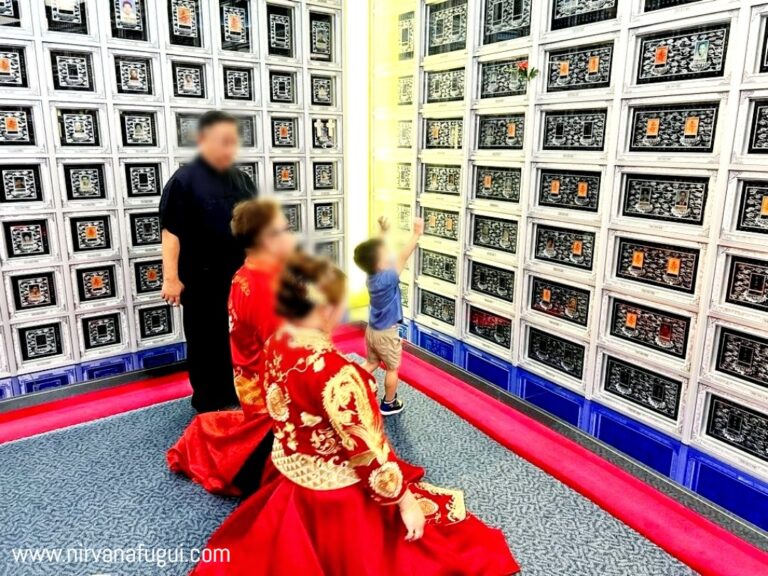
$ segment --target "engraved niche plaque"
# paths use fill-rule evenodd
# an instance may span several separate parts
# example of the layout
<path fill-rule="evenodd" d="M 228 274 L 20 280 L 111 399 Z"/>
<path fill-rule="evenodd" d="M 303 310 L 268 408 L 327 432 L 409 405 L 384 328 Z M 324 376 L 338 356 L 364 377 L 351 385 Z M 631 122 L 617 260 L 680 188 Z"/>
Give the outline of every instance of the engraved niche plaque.
<path fill-rule="evenodd" d="M 751 154 L 768 154 L 768 99 L 754 100 L 750 131 L 750 136 L 748 152 Z"/>
<path fill-rule="evenodd" d="M 190 62 L 172 62 L 173 92 L 175 97 L 202 99 L 206 98 L 206 88 L 205 67 L 203 64 Z"/>
<path fill-rule="evenodd" d="M 220 30 L 221 44 L 223 50 L 241 52 L 250 52 L 250 34 L 251 30 L 250 17 L 250 10 L 248 0 L 220 0 L 219 5 Z"/>
<path fill-rule="evenodd" d="M 764 461 L 768 461 L 768 415 L 712 394 L 710 401 L 706 427 L 706 434 L 740 450 Z"/>
<path fill-rule="evenodd" d="M 18 28 L 21 27 L 21 15 L 19 9 L 19 0 L 0 0 L 0 27 Z"/>
<path fill-rule="evenodd" d="M 483 44 L 490 44 L 527 36 L 530 35 L 531 6 L 532 0 L 485 0 L 484 5 L 483 36 Z"/>
<path fill-rule="evenodd" d="M 149 95 L 154 93 L 153 88 L 152 66 L 151 59 L 116 55 L 114 60 L 115 64 L 116 84 L 116 89 L 119 94 Z"/>
<path fill-rule="evenodd" d="M 104 168 L 102 164 L 73 164 L 71 165 L 63 165 L 64 177 L 68 200 L 73 201 L 99 200 L 107 197 L 106 181 L 104 174 Z"/>
<path fill-rule="evenodd" d="M 697 272 L 700 253 L 698 249 L 673 246 L 619 237 L 616 276 L 623 279 L 691 294 L 695 292 Z"/>
<path fill-rule="evenodd" d="M 618 299 L 612 299 L 609 331 L 612 336 L 632 342 L 658 352 L 682 359 L 686 357 L 691 321 L 689 317 L 671 313 L 650 307 L 644 304 Z"/>
<path fill-rule="evenodd" d="M 161 194 L 160 169 L 160 165 L 153 163 L 131 163 L 125 165 L 125 174 L 126 190 L 128 197 L 137 198 L 158 196 Z"/>
<path fill-rule="evenodd" d="M 227 66 L 223 67 L 225 99 L 249 101 L 253 100 L 253 70 L 250 68 L 243 68 Z"/>
<path fill-rule="evenodd" d="M 543 150 L 603 151 L 606 129 L 607 109 L 592 109 L 590 110 L 558 111 L 545 112 L 544 119 Z"/>
<path fill-rule="evenodd" d="M 117 296 L 117 275 L 115 266 L 111 264 L 105 264 L 92 267 L 76 269 L 74 273 L 76 281 L 77 294 L 79 302 L 83 304 L 116 298 Z"/>
<path fill-rule="evenodd" d="M 398 77 L 398 105 L 403 106 L 408 105 L 412 105 L 414 101 L 414 79 L 412 75 L 407 76 Z"/>
<path fill-rule="evenodd" d="M 461 191 L 461 182 L 462 170 L 461 166 L 438 165 L 424 164 L 424 174 L 423 193 L 430 193 L 459 195 Z"/>
<path fill-rule="evenodd" d="M 536 225 L 535 259 L 592 271 L 595 243 L 595 233 L 559 228 L 543 225 Z"/>
<path fill-rule="evenodd" d="M 271 70 L 269 74 L 270 84 L 270 101 L 274 103 L 294 104 L 297 103 L 296 74 L 293 72 L 278 70 Z"/>
<path fill-rule="evenodd" d="M 334 19 L 332 14 L 309 11 L 309 18 L 310 31 L 309 42 L 309 56 L 310 60 L 325 62 L 329 62 L 333 60 L 334 45 Z"/>
<path fill-rule="evenodd" d="M 414 58 L 415 49 L 414 34 L 415 16 L 415 12 L 408 12 L 399 15 L 398 20 L 398 32 L 399 36 L 397 40 L 398 50 L 398 58 L 402 61 Z"/>
<path fill-rule="evenodd" d="M 331 76 L 310 75 L 311 89 L 311 103 L 313 106 L 332 107 L 336 105 L 335 94 L 335 78 Z"/>
<path fill-rule="evenodd" d="M 515 272 L 472 260 L 471 262 L 470 283 L 470 290 L 509 302 L 514 302 L 515 278 Z"/>
<path fill-rule="evenodd" d="M 397 168 L 397 188 L 401 190 L 410 190 L 412 181 L 412 165 L 409 163 L 398 163 Z"/>
<path fill-rule="evenodd" d="M 162 260 L 158 259 L 154 260 L 143 260 L 134 262 L 134 279 L 137 295 L 142 296 L 153 294 L 159 294 L 162 288 L 163 280 L 163 275 Z"/>
<path fill-rule="evenodd" d="M 147 0 L 109 0 L 111 4 L 110 9 L 111 33 L 113 38 L 122 40 L 141 41 L 148 41 L 147 24 Z"/>
<path fill-rule="evenodd" d="M 32 202 L 39 202 L 43 200 L 43 192 L 41 182 L 40 168 L 38 165 L 26 164 L 0 164 L 0 184 L 2 187 L 2 195 L 0 195 L 0 205 L 11 205 L 16 203 L 20 204 Z"/>
<path fill-rule="evenodd" d="M 339 218 L 339 206 L 337 202 L 324 202 L 314 204 L 314 229 L 318 231 L 329 231 L 336 230 L 340 227 Z"/>
<path fill-rule="evenodd" d="M 458 261 L 457 257 L 425 249 L 421 249 L 420 253 L 421 257 L 419 270 L 420 274 L 441 280 L 455 285 L 457 281 L 457 273 Z"/>
<path fill-rule="evenodd" d="M 268 54 L 272 56 L 276 56 L 288 58 L 293 58 L 295 49 L 294 42 L 294 13 L 292 8 L 279 5 L 267 4 L 267 30 Z"/>
<path fill-rule="evenodd" d="M 425 119 L 425 147 L 428 149 L 460 149 L 463 145 L 463 140 L 464 126 L 463 119 L 458 118 L 452 119 Z"/>
<path fill-rule="evenodd" d="M 622 214 L 626 216 L 696 225 L 702 225 L 709 186 L 709 178 L 689 176 L 666 176 L 628 173 L 624 175 L 623 186 Z"/>
<path fill-rule="evenodd" d="M 555 30 L 595 23 L 611 19 L 616 17 L 619 0 L 552 0 L 551 15 L 551 29 Z"/>
<path fill-rule="evenodd" d="M 145 212 L 143 213 L 134 213 L 129 215 L 129 219 L 132 247 L 139 248 L 157 246 L 161 244 L 161 234 L 160 217 L 158 213 Z"/>
<path fill-rule="evenodd" d="M 88 12 L 87 14 L 88 2 L 85 0 L 52 0 L 44 2 L 44 8 L 48 29 L 49 31 L 88 35 Z"/>
<path fill-rule="evenodd" d="M 337 190 L 336 165 L 334 162 L 313 162 L 313 187 L 315 191 L 324 191 Z"/>
<path fill-rule="evenodd" d="M 277 162 L 273 164 L 273 183 L 275 191 L 280 192 L 291 192 L 299 190 L 299 164 L 296 162 Z"/>
<path fill-rule="evenodd" d="M 74 217 L 70 219 L 70 232 L 72 240 L 72 250 L 76 253 L 81 253 L 110 250 L 112 247 L 111 218 L 107 215 L 98 215 L 94 215 Z"/>
<path fill-rule="evenodd" d="M 474 306 L 469 306 L 469 333 L 477 337 L 504 348 L 510 348 L 512 344 L 512 321 L 508 318 L 483 310 Z"/>
<path fill-rule="evenodd" d="M 51 50 L 50 55 L 54 90 L 65 91 L 76 91 L 91 92 L 95 91 L 92 61 L 92 53 L 86 52 Z"/>
<path fill-rule="evenodd" d="M 398 141 L 397 144 L 398 148 L 411 148 L 413 145 L 413 121 L 398 121 L 397 126 Z"/>
<path fill-rule="evenodd" d="M 243 148 L 251 148 L 255 147 L 257 142 L 256 137 L 256 121 L 254 116 L 236 116 L 238 127 L 238 132 L 240 139 L 240 143 Z"/>
<path fill-rule="evenodd" d="M 713 25 L 681 29 L 640 37 L 639 59 L 636 82 L 640 84 L 717 77 L 723 76 L 730 28 L 730 23 L 721 23 Z"/>
<path fill-rule="evenodd" d="M 141 340 L 148 340 L 173 334 L 174 327 L 173 322 L 173 314 L 170 306 L 165 304 L 146 307 L 137 310 L 138 320 L 139 336 Z"/>
<path fill-rule="evenodd" d="M 768 339 L 723 327 L 720 332 L 717 348 L 716 365 L 716 370 L 729 375 L 768 388 Z"/>
<path fill-rule="evenodd" d="M 523 57 L 515 59 L 480 63 L 480 99 L 498 98 L 525 95 L 527 91 L 528 82 L 518 73 L 519 67 L 528 65 L 528 57 Z"/>
<path fill-rule="evenodd" d="M 601 88 L 606 88 L 610 86 L 614 46 L 612 42 L 594 45 L 578 47 L 555 51 L 548 53 L 548 64 L 547 91 L 552 92 Z"/>
<path fill-rule="evenodd" d="M 396 208 L 397 208 L 397 226 L 399 230 L 408 231 L 410 230 L 412 219 L 412 215 L 411 206 L 408 204 L 398 204 Z"/>
<path fill-rule="evenodd" d="M 736 227 L 739 231 L 763 234 L 768 234 L 768 181 L 739 181 L 739 187 L 740 197 L 738 218 Z"/>
<path fill-rule="evenodd" d="M 119 111 L 123 146 L 128 147 L 155 147 L 158 145 L 156 125 L 156 117 L 154 112 L 134 111 Z"/>
<path fill-rule="evenodd" d="M 100 134 L 97 110 L 81 109 L 57 109 L 57 116 L 60 141 L 61 147 L 79 147 L 100 146 Z"/>
<path fill-rule="evenodd" d="M 202 22 L 203 16 L 201 8 L 200 0 L 168 0 L 168 15 L 169 19 L 168 26 L 170 43 L 174 45 L 193 47 L 202 47 Z"/>
<path fill-rule="evenodd" d="M 117 346 L 123 343 L 121 315 L 117 312 L 102 315 L 86 317 L 81 319 L 81 326 L 82 330 L 84 347 L 86 351 L 90 351 L 108 347 Z"/>
<path fill-rule="evenodd" d="M 581 379 L 583 375 L 585 347 L 581 345 L 561 338 L 532 327 L 528 327 L 528 340 L 527 357 L 576 379 Z"/>
<path fill-rule="evenodd" d="M 0 146 L 34 146 L 36 142 L 32 109 L 31 107 L 3 105 L 0 109 Z"/>
<path fill-rule="evenodd" d="M 422 289 L 420 292 L 420 300 L 419 305 L 420 309 L 420 313 L 452 326 L 455 325 L 456 317 L 456 301 L 452 298 Z"/>
<path fill-rule="evenodd" d="M 13 299 L 14 308 L 16 312 L 22 312 L 58 306 L 58 298 L 55 271 L 49 270 L 39 271 L 39 272 L 15 275 L 10 276 L 10 282 Z"/>
<path fill-rule="evenodd" d="M 602 175 L 598 172 L 550 170 L 542 170 L 540 174 L 537 201 L 540 206 L 560 208 L 597 212 L 598 208 Z"/>
<path fill-rule="evenodd" d="M 690 104 L 684 103 L 676 104 L 633 107 L 631 115 L 631 128 L 629 150 L 635 152 L 709 153 L 713 151 L 716 127 L 719 110 L 719 102 L 705 102 Z"/>
<path fill-rule="evenodd" d="M 603 386 L 606 391 L 625 400 L 642 407 L 670 420 L 677 420 L 683 382 L 645 369 L 607 355 L 605 368 Z"/>
<path fill-rule="evenodd" d="M 683 5 L 703 1 L 701 0 L 644 0 L 644 11 L 647 12 L 663 9 L 676 6 L 681 6 Z"/>
<path fill-rule="evenodd" d="M 517 254 L 518 226 L 518 222 L 494 217 L 475 215 L 473 223 L 472 240 L 472 244 L 478 247 L 494 249 L 513 254 Z"/>
<path fill-rule="evenodd" d="M 64 352 L 61 324 L 60 322 L 52 322 L 47 324 L 32 326 L 18 328 L 18 339 L 20 343 L 22 362 L 31 362 L 62 355 Z"/>
<path fill-rule="evenodd" d="M 25 48 L 21 46 L 0 45 L 0 88 L 29 88 L 27 75 L 26 62 L 26 55 Z M 0 12 L 0 19 L 2 15 Z"/>
<path fill-rule="evenodd" d="M 590 305 L 590 291 L 570 286 L 539 277 L 533 276 L 531 280 L 531 285 L 529 305 L 532 309 L 574 324 L 585 327 L 588 325 Z"/>
<path fill-rule="evenodd" d="M 423 214 L 425 225 L 424 234 L 430 236 L 434 236 L 451 240 L 457 240 L 459 231 L 459 214 L 456 212 L 424 207 Z"/>
<path fill-rule="evenodd" d="M 303 231 L 301 209 L 301 205 L 297 204 L 283 204 L 282 209 L 283 213 L 288 222 L 289 229 L 294 232 L 299 233 Z"/>
<path fill-rule="evenodd" d="M 298 119 L 294 117 L 271 117 L 272 133 L 272 146 L 275 148 L 298 148 Z"/>
<path fill-rule="evenodd" d="M 467 33 L 467 0 L 449 0 L 444 3 L 428 5 L 427 55 L 441 54 L 457 50 L 461 50 L 466 47 Z"/>
<path fill-rule="evenodd" d="M 426 103 L 434 103 L 460 101 L 464 99 L 465 85 L 465 68 L 457 68 L 455 69 L 431 72 L 426 72 Z"/>
<path fill-rule="evenodd" d="M 738 256 L 733 256 L 730 261 L 729 274 L 726 297 L 728 303 L 758 310 L 764 312 L 768 312 L 768 260 L 760 260 Z"/>
<path fill-rule="evenodd" d="M 478 116 L 478 125 L 477 148 L 481 150 L 519 150 L 523 149 L 525 126 L 525 114 L 513 114 L 510 115 Z"/>
<path fill-rule="evenodd" d="M 476 171 L 475 194 L 475 199 L 485 199 L 516 203 L 520 201 L 521 175 L 521 168 L 509 168 L 477 166 Z"/>
<path fill-rule="evenodd" d="M 3 222 L 3 228 L 8 259 L 21 259 L 45 256 L 51 256 L 49 241 L 48 221 L 44 219 L 23 220 Z"/>

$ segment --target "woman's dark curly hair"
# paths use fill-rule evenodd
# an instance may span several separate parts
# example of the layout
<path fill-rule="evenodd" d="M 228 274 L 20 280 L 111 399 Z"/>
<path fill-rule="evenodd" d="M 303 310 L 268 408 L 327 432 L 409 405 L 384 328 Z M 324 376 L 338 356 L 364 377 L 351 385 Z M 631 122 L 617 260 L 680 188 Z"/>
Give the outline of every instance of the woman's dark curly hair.
<path fill-rule="evenodd" d="M 282 317 L 289 320 L 299 320 L 308 316 L 316 306 L 325 304 L 338 305 L 344 298 L 346 287 L 346 276 L 341 270 L 326 259 L 311 256 L 300 251 L 288 261 L 281 275 L 277 296 L 277 313 Z"/>

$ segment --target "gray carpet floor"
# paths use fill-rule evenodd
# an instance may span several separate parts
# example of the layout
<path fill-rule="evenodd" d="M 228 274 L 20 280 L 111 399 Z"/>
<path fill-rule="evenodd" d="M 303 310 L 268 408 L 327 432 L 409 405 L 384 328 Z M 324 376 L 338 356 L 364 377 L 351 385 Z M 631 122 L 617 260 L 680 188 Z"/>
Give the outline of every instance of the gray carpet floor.
<path fill-rule="evenodd" d="M 194 414 L 187 400 L 181 400 L 0 446 L 0 575 L 84 575 L 182 575 L 188 572 L 192 564 L 173 550 L 203 547 L 208 537 L 236 506 L 236 501 L 210 495 L 186 479 L 172 474 L 165 467 L 164 454 Z M 430 483 L 465 490 L 468 508 L 489 524 L 502 528 L 526 576 L 681 576 L 695 573 L 646 539 L 580 495 L 512 453 L 427 397 L 404 385 L 400 393 L 407 406 L 401 415 L 387 419 L 387 429 L 401 457 L 426 467 Z M 100 561 L 70 562 L 15 563 L 12 549 L 41 548 L 89 548 L 102 553 Z M 123 549 L 128 556 L 139 547 L 168 549 L 168 563 L 123 562 L 103 556 L 103 549 Z"/>

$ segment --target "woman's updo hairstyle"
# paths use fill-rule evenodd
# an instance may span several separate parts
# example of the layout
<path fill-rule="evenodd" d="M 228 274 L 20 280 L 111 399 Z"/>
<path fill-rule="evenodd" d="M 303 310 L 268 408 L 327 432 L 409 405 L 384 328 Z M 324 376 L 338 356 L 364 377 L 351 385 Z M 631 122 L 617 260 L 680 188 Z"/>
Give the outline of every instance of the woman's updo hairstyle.
<path fill-rule="evenodd" d="M 235 239 L 242 249 L 248 249 L 255 248 L 264 232 L 273 222 L 280 212 L 280 207 L 276 202 L 270 199 L 250 199 L 237 204 L 234 209 L 231 224 L 231 230 Z"/>
<path fill-rule="evenodd" d="M 316 306 L 328 304 L 335 306 L 341 302 L 345 295 L 346 281 L 346 276 L 341 270 L 326 259 L 311 256 L 300 251 L 290 259 L 283 270 L 277 295 L 277 313 L 282 317 L 288 320 L 300 320 L 308 316 Z"/>

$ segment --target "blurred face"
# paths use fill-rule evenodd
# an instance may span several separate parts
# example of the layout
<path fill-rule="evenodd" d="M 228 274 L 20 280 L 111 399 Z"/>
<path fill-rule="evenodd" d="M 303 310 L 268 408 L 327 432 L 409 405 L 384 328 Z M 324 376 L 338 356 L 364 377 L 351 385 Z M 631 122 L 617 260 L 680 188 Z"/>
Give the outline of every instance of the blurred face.
<path fill-rule="evenodd" d="M 235 162 L 238 156 L 240 143 L 237 124 L 233 122 L 220 122 L 207 128 L 198 135 L 198 149 L 201 156 L 212 166 L 218 170 L 225 170 L 230 168 Z"/>
<path fill-rule="evenodd" d="M 263 250 L 274 258 L 280 261 L 284 261 L 296 251 L 296 239 L 290 228 L 289 224 L 281 210 L 277 215 L 272 222 L 263 233 L 260 244 Z"/>
<path fill-rule="evenodd" d="M 347 310 L 346 298 L 343 298 L 341 303 L 334 306 L 330 304 L 317 311 L 322 315 L 324 327 L 327 332 L 332 332 L 337 327 L 342 324 L 346 316 Z"/>
<path fill-rule="evenodd" d="M 386 245 L 382 243 L 378 248 L 377 253 L 377 263 L 376 267 L 379 271 L 387 269 L 391 264 L 392 258 L 390 253 Z"/>

